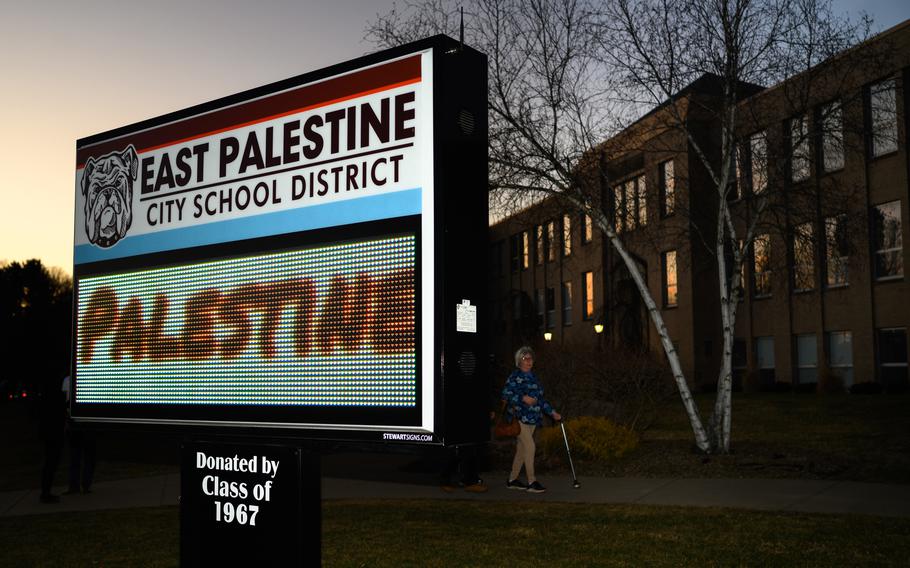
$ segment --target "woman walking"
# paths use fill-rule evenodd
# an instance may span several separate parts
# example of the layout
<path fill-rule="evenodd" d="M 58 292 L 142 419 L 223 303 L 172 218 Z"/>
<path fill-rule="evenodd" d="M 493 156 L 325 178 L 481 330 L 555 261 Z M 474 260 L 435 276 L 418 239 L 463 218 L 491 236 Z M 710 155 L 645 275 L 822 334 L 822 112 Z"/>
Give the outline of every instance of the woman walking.
<path fill-rule="evenodd" d="M 542 417 L 544 412 L 558 422 L 561 417 L 544 398 L 544 392 L 535 374 L 531 371 L 534 361 L 534 352 L 529 346 L 522 346 L 515 354 L 515 363 L 517 368 L 508 378 L 502 392 L 503 401 L 512 418 L 520 420 L 520 432 L 517 438 L 516 451 L 507 485 L 508 489 L 525 490 L 532 493 L 543 493 L 547 489 L 536 480 L 534 464 L 536 449 L 534 434 L 536 427 L 542 424 Z M 518 478 L 523 466 L 528 483 L 522 483 Z"/>

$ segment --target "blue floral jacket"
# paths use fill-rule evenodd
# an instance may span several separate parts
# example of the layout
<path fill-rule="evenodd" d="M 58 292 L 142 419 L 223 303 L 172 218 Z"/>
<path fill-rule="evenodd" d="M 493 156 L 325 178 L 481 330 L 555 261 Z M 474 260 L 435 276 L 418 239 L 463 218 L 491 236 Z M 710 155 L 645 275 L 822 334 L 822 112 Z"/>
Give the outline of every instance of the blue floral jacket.
<path fill-rule="evenodd" d="M 536 375 L 532 372 L 525 373 L 517 369 L 507 378 L 501 397 L 506 403 L 506 407 L 512 416 L 517 416 L 523 424 L 542 425 L 542 412 L 548 415 L 552 414 L 554 410 L 544 397 L 544 392 Z M 534 398 L 538 401 L 530 406 L 522 401 L 524 394 Z"/>

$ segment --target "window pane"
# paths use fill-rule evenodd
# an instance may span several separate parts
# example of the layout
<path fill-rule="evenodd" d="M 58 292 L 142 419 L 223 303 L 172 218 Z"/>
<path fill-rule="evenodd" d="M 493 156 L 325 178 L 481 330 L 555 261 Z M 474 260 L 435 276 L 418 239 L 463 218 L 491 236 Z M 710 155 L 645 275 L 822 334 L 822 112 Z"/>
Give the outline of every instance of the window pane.
<path fill-rule="evenodd" d="M 592 218 L 588 215 L 584 215 L 584 220 L 583 241 L 586 242 L 590 242 L 593 238 L 593 222 Z"/>
<path fill-rule="evenodd" d="M 571 217 L 568 215 L 564 215 L 563 220 L 563 255 L 567 256 L 571 255 L 572 251 L 571 238 Z"/>
<path fill-rule="evenodd" d="M 846 215 L 826 218 L 825 222 L 827 283 L 828 287 L 848 285 L 848 248 Z"/>
<path fill-rule="evenodd" d="M 522 234 L 522 267 L 526 269 L 529 268 L 530 256 L 530 237 L 528 231 L 524 231 Z"/>
<path fill-rule="evenodd" d="M 881 382 L 887 387 L 905 387 L 908 382 L 908 358 L 906 328 L 878 329 L 879 370 Z"/>
<path fill-rule="evenodd" d="M 638 177 L 635 181 L 637 189 L 637 195 L 636 199 L 637 205 L 638 226 L 643 226 L 647 224 L 647 210 L 646 187 L 646 179 L 643 175 Z"/>
<path fill-rule="evenodd" d="M 675 184 L 674 163 L 672 160 L 660 164 L 660 178 L 662 197 L 662 214 L 666 216 L 671 215 L 675 212 L 676 195 L 675 194 Z"/>
<path fill-rule="evenodd" d="M 538 265 L 543 264 L 544 260 L 545 251 L 544 240 L 544 230 L 542 225 L 538 225 L 536 228 L 536 261 Z"/>
<path fill-rule="evenodd" d="M 624 184 L 625 190 L 625 212 L 626 214 L 624 223 L 627 230 L 637 227 L 636 219 L 637 213 L 637 192 L 635 179 L 631 179 Z"/>
<path fill-rule="evenodd" d="M 518 271 L 520 260 L 520 249 L 521 243 L 519 234 L 510 236 L 510 268 L 512 272 Z"/>
<path fill-rule="evenodd" d="M 555 288 L 550 287 L 546 289 L 546 327 L 551 328 L 555 327 Z"/>
<path fill-rule="evenodd" d="M 894 201 L 876 206 L 873 211 L 873 222 L 875 229 L 875 252 L 876 277 L 881 278 L 903 275 L 903 261 L 901 216 L 901 201 Z"/>
<path fill-rule="evenodd" d="M 823 167 L 825 172 L 829 172 L 842 169 L 844 164 L 843 121 L 842 110 L 840 102 L 835 102 L 823 107 L 821 116 L 822 128 L 822 147 Z"/>
<path fill-rule="evenodd" d="M 797 353 L 798 383 L 803 384 L 817 382 L 817 343 L 815 334 L 797 335 Z"/>
<path fill-rule="evenodd" d="M 585 319 L 592 319 L 594 312 L 594 281 L 592 272 L 584 272 L 584 301 Z"/>
<path fill-rule="evenodd" d="M 791 120 L 790 124 L 791 146 L 791 180 L 794 182 L 802 181 L 808 178 L 810 174 L 810 158 L 808 128 L 808 117 L 805 115 Z"/>
<path fill-rule="evenodd" d="M 852 333 L 847 331 L 829 333 L 829 364 L 833 373 L 841 378 L 846 386 L 853 384 L 853 362 L 852 339 Z"/>
<path fill-rule="evenodd" d="M 572 325 L 572 283 L 568 281 L 562 284 L 562 297 L 563 319 L 563 325 Z"/>
<path fill-rule="evenodd" d="M 897 150 L 897 114 L 896 81 L 892 78 L 872 86 L 870 90 L 870 109 L 872 132 L 872 148 L 873 156 L 877 157 Z"/>
<path fill-rule="evenodd" d="M 814 288 L 815 277 L 814 252 L 814 229 L 812 223 L 805 223 L 796 227 L 794 231 L 793 242 L 794 268 L 793 267 L 794 284 L 794 288 L 799 291 L 810 290 Z"/>
<path fill-rule="evenodd" d="M 624 220 L 626 215 L 625 210 L 624 187 L 621 183 L 613 188 L 614 198 L 614 228 L 617 233 L 622 232 Z"/>
<path fill-rule="evenodd" d="M 556 261 L 557 253 L 558 242 L 556 238 L 556 228 L 555 221 L 551 221 L 547 223 L 547 252 L 548 250 L 547 259 L 549 261 Z"/>
<path fill-rule="evenodd" d="M 771 275 L 770 240 L 768 235 L 761 235 L 756 237 L 753 243 L 754 267 L 753 265 L 754 283 L 755 296 L 766 296 L 771 294 Z"/>
<path fill-rule="evenodd" d="M 765 132 L 761 132 L 752 136 L 750 140 L 750 159 L 751 181 L 752 192 L 756 194 L 762 193 L 767 188 L 767 145 Z"/>
<path fill-rule="evenodd" d="M 772 369 L 775 367 L 774 346 L 774 342 L 773 337 L 760 337 L 756 339 L 756 350 L 758 369 Z"/>
<path fill-rule="evenodd" d="M 668 251 L 664 253 L 663 263 L 664 289 L 664 301 L 666 306 L 678 306 L 677 264 L 676 251 Z"/>

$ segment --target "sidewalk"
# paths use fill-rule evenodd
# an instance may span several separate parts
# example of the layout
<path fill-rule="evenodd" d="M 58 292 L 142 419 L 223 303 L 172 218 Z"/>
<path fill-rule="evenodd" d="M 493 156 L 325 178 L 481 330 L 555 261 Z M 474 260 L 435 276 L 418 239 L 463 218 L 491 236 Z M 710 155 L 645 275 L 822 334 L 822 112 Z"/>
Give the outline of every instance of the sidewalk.
<path fill-rule="evenodd" d="M 406 499 L 528 501 L 721 507 L 757 510 L 823 513 L 846 513 L 893 517 L 910 517 L 910 485 L 897 485 L 834 481 L 751 479 L 663 479 L 582 477 L 580 489 L 574 489 L 569 476 L 547 476 L 540 479 L 549 487 L 545 494 L 529 494 L 504 488 L 505 473 L 487 472 L 484 476 L 491 490 L 483 495 L 464 492 L 445 493 L 435 485 L 327 477 L 323 479 L 322 490 L 323 499 L 338 500 Z M 62 496 L 59 504 L 40 504 L 38 489 L 0 493 L 0 517 L 136 507 L 175 506 L 179 503 L 179 474 L 175 474 L 97 483 L 90 494 Z"/>

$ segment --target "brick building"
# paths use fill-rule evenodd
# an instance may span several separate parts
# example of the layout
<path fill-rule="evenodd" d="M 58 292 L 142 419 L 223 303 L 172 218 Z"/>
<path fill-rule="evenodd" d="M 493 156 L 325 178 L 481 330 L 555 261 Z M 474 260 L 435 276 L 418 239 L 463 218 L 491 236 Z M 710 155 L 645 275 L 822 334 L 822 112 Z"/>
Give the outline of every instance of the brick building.
<path fill-rule="evenodd" d="M 910 289 L 905 277 L 910 168 L 906 147 L 910 108 L 910 20 L 786 82 L 767 88 L 742 84 L 738 111 L 736 172 L 728 197 L 739 235 L 761 210 L 751 246 L 744 246 L 743 287 L 737 315 L 733 362 L 735 379 L 766 386 L 778 382 L 809 384 L 836 376 L 847 385 L 874 380 L 895 389 L 907 384 Z M 714 384 L 722 345 L 716 260 L 705 228 L 713 227 L 719 196 L 707 170 L 680 130 L 669 127 L 668 106 L 662 104 L 602 146 L 609 185 L 600 188 L 604 210 L 642 270 L 653 298 L 659 305 L 686 374 L 694 384 Z M 539 344 L 547 339 L 562 346 L 607 344 L 662 349 L 637 292 L 611 245 L 587 217 L 566 209 L 551 198 L 491 226 L 491 298 L 494 351 L 502 359 L 523 343 Z M 719 164 L 721 131 L 717 116 L 719 82 L 706 75 L 679 93 L 672 102 L 711 161 Z"/>

